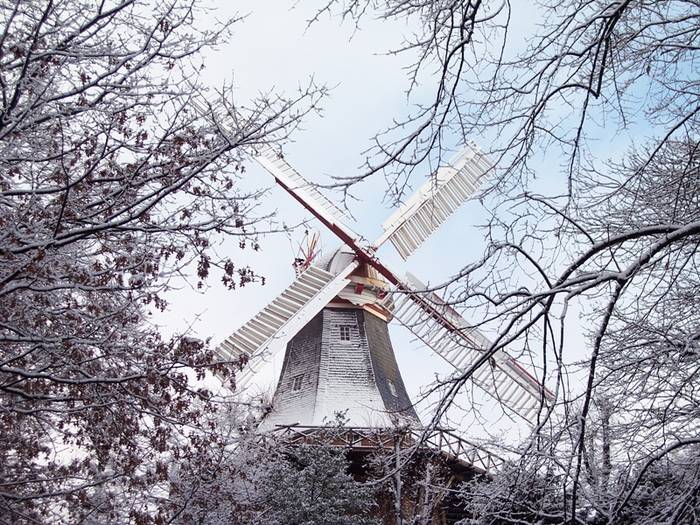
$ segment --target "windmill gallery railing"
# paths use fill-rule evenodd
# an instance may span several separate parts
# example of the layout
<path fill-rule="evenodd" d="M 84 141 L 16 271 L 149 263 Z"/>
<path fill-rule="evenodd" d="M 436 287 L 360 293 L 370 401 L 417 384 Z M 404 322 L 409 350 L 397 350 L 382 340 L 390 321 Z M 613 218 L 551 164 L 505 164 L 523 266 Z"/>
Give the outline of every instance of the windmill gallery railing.
<path fill-rule="evenodd" d="M 402 451 L 411 449 L 438 454 L 448 460 L 456 461 L 467 467 L 490 475 L 504 465 L 505 459 L 445 429 L 436 428 L 431 430 L 407 428 L 344 427 L 286 425 L 279 425 L 270 434 L 280 437 L 289 444 L 302 444 L 327 445 L 360 450 L 380 450 L 395 451 L 397 443 Z"/>

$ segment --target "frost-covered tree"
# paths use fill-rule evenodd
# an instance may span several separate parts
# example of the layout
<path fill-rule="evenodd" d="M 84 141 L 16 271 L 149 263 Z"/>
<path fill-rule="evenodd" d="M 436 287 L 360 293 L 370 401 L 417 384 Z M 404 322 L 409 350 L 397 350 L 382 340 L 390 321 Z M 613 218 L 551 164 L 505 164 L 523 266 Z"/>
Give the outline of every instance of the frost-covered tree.
<path fill-rule="evenodd" d="M 204 525 L 247 524 L 294 525 L 356 525 L 378 523 L 372 516 L 376 514 L 373 486 L 354 479 L 350 472 L 351 466 L 346 450 L 327 444 L 290 444 L 276 436 L 245 435 L 237 438 L 234 447 L 211 447 L 180 463 L 175 472 L 171 472 L 170 503 L 179 508 L 173 522 L 182 524 L 197 523 Z"/>
<path fill-rule="evenodd" d="M 478 141 L 498 165 L 485 182 L 483 197 L 490 216 L 484 229 L 486 248 L 445 285 L 447 294 L 465 310 L 467 318 L 492 330 L 496 335 L 488 353 L 504 348 L 530 364 L 557 395 L 557 411 L 543 410 L 532 438 L 520 450 L 523 459 L 506 481 L 506 495 L 530 497 L 529 483 L 536 479 L 546 487 L 546 507 L 561 522 L 626 520 L 639 523 L 693 522 L 698 490 L 698 381 L 700 269 L 700 56 L 700 4 L 695 0 L 544 0 L 526 5 L 508 2 L 432 0 L 330 0 L 322 10 L 357 20 L 373 15 L 390 20 L 407 19 L 414 30 L 396 50 L 414 58 L 410 81 L 409 101 L 416 103 L 384 132 L 377 135 L 364 174 L 336 182 L 349 188 L 358 181 L 385 175 L 395 198 L 400 199 L 416 171 L 427 173 L 442 162 L 451 145 L 470 139 Z M 467 389 L 469 372 L 451 378 L 451 393 Z M 453 394 L 441 403 L 434 421 L 441 421 L 454 401 Z M 634 504 L 653 485 L 654 504 Z M 670 472 L 669 464 L 679 468 L 662 483 L 656 472 Z M 577 328 L 576 317 L 583 319 L 584 344 Z"/>
<path fill-rule="evenodd" d="M 192 379 L 214 360 L 206 345 L 185 337 L 164 338 L 148 320 L 148 311 L 165 308 L 168 281 L 186 268 L 194 267 L 201 282 L 216 264 L 222 269 L 224 285 L 232 288 L 257 278 L 252 270 L 216 256 L 212 248 L 219 234 L 238 236 L 242 247 L 252 245 L 255 196 L 239 191 L 237 183 L 246 148 L 283 139 L 322 91 L 312 86 L 289 99 L 265 96 L 246 104 L 236 100 L 235 127 L 225 134 L 195 107 L 233 104 L 232 95 L 206 93 L 198 81 L 203 51 L 219 43 L 236 20 L 215 21 L 198 0 L 143 1 L 139 0 L 85 1 L 0 1 L 0 523 L 138 523 L 163 522 L 170 513 L 162 488 L 168 481 L 168 464 L 216 441 L 216 430 L 201 423 L 216 407 L 209 392 L 193 387 Z"/>
<path fill-rule="evenodd" d="M 591 245 L 575 260 L 561 284 L 572 303 L 577 296 L 585 298 L 590 318 L 602 317 L 603 325 L 594 325 L 590 332 L 591 356 L 578 364 L 587 379 L 582 394 L 563 400 L 553 424 L 541 427 L 523 452 L 523 458 L 505 482 L 475 491 L 504 489 L 504 499 L 531 510 L 543 502 L 532 502 L 532 479 L 547 473 L 548 511 L 539 517 L 609 523 L 693 522 L 700 483 L 700 457 L 697 453 L 700 418 L 697 387 L 700 371 L 697 365 L 698 348 L 699 304 L 700 166 L 697 145 L 687 142 L 667 142 L 649 163 L 645 161 L 645 153 L 630 155 L 625 162 L 608 168 L 605 187 L 599 184 L 601 174 L 593 174 L 588 195 L 569 210 L 570 234 L 591 236 Z M 544 321 L 553 325 L 554 301 L 544 311 Z M 552 493 L 558 497 L 552 508 Z"/>
<path fill-rule="evenodd" d="M 349 464 L 345 456 L 346 452 L 329 446 L 317 446 L 301 445 L 286 450 L 283 456 L 267 462 L 263 477 L 264 481 L 260 484 L 254 500 L 260 511 L 257 522 L 273 525 L 310 525 L 314 524 L 347 525 L 377 523 L 369 517 L 374 502 L 371 486 L 354 480 L 348 470 Z"/>

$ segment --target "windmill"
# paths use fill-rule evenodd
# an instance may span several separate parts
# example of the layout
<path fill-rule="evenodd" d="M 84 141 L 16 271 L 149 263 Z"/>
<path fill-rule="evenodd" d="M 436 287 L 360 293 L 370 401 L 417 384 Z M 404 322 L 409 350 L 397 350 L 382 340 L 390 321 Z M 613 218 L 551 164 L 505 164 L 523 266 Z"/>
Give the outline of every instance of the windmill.
<path fill-rule="evenodd" d="M 457 373 L 472 369 L 471 381 L 508 411 L 533 425 L 541 409 L 554 399 L 550 391 L 501 347 L 494 351 L 493 344 L 451 306 L 412 275 L 402 278 L 378 257 L 378 248 L 390 242 L 405 261 L 477 190 L 482 178 L 494 167 L 472 142 L 446 166 L 442 167 L 382 224 L 384 233 L 372 243 L 347 226 L 348 219 L 338 207 L 290 166 L 281 154 L 266 145 L 260 145 L 252 157 L 273 176 L 276 182 L 341 241 L 341 248 L 326 259 L 314 262 L 305 256 L 294 281 L 256 315 L 218 345 L 216 351 L 223 361 L 246 364 L 235 377 L 237 390 L 244 390 L 258 371 L 276 355 L 284 351 L 284 361 L 273 399 L 273 409 L 263 420 L 259 429 L 287 428 L 312 429 L 331 421 L 337 412 L 346 413 L 346 424 L 356 429 L 380 429 L 403 425 L 424 443 L 439 448 L 449 447 L 451 455 L 486 472 L 492 468 L 497 456 L 443 429 L 420 429 L 421 425 L 406 392 L 391 344 L 387 324 L 394 321 L 407 328 L 423 345 L 446 361 Z M 195 110 L 211 118 L 215 126 L 235 145 L 236 133 L 228 134 L 229 124 L 240 119 L 234 109 L 206 106 L 192 100 Z M 308 254 L 315 253 L 315 242 Z"/>
<path fill-rule="evenodd" d="M 372 244 L 348 227 L 343 212 L 291 167 L 282 155 L 268 147 L 260 149 L 254 159 L 271 174 L 279 185 L 340 239 L 342 247 L 329 258 L 309 264 L 283 292 L 218 346 L 217 351 L 223 360 L 248 363 L 236 378 L 237 388 L 244 389 L 258 369 L 276 353 L 285 351 L 283 366 L 273 399 L 273 410 L 261 422 L 261 430 L 290 425 L 313 428 L 333 418 L 335 412 L 345 412 L 347 424 L 354 427 L 384 428 L 399 424 L 420 427 L 420 422 L 405 391 L 388 334 L 387 323 L 393 320 L 404 326 L 429 349 L 449 363 L 457 371 L 475 367 L 471 380 L 508 410 L 533 424 L 539 411 L 553 396 L 533 375 L 502 349 L 491 352 L 492 343 L 449 305 L 414 277 L 399 278 L 377 255 L 378 249 L 388 241 L 405 260 L 461 205 L 477 190 L 480 180 L 493 166 L 474 144 L 470 144 L 447 166 L 443 167 L 382 225 L 384 233 Z"/>

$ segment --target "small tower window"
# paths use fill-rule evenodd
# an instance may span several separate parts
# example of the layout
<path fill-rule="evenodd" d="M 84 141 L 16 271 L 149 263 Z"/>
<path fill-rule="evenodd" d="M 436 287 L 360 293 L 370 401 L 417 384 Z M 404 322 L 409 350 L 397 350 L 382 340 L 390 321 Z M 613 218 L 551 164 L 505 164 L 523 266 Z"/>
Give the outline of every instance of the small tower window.
<path fill-rule="evenodd" d="M 295 376 L 293 379 L 292 386 L 292 390 L 295 391 L 301 390 L 303 379 L 303 374 L 302 374 Z"/>
<path fill-rule="evenodd" d="M 345 341 L 350 341 L 351 327 L 350 325 L 341 325 L 339 326 L 340 332 L 340 340 Z"/>
<path fill-rule="evenodd" d="M 394 383 L 392 380 L 388 380 L 388 385 L 390 392 L 393 397 L 398 397 L 397 391 Z"/>

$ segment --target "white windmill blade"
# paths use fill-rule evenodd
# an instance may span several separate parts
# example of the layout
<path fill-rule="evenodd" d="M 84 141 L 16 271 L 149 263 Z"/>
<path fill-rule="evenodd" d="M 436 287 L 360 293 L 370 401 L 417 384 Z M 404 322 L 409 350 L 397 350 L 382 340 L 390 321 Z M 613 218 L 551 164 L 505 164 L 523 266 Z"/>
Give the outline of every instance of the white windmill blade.
<path fill-rule="evenodd" d="M 404 261 L 455 211 L 473 194 L 478 190 L 482 177 L 494 167 L 474 143 L 470 144 L 456 156 L 449 166 L 443 167 L 394 213 L 382 225 L 384 233 L 374 244 L 375 249 L 388 240 L 392 243 Z"/>
<path fill-rule="evenodd" d="M 359 236 L 350 230 L 344 223 L 348 218 L 343 211 L 318 190 L 316 186 L 305 179 L 286 161 L 282 155 L 268 146 L 260 146 L 254 158 L 258 163 L 274 176 L 278 183 L 295 196 L 306 207 L 313 206 L 312 213 L 319 215 L 326 221 L 339 227 L 356 240 Z"/>
<path fill-rule="evenodd" d="M 344 224 L 348 219 L 347 215 L 336 205 L 318 190 L 317 186 L 304 179 L 284 158 L 282 154 L 266 144 L 258 144 L 252 157 L 275 178 L 278 183 L 307 209 L 323 222 L 344 240 L 358 241 L 361 237 Z M 237 129 L 233 120 L 236 115 L 235 110 L 224 109 L 220 104 L 207 107 L 193 99 L 192 104 L 198 112 L 208 116 L 221 131 L 226 135 L 229 123 L 231 131 Z M 236 136 L 231 136 L 230 140 L 236 140 Z"/>
<path fill-rule="evenodd" d="M 450 364 L 457 370 L 464 370 L 473 365 L 491 346 L 491 342 L 435 293 L 423 291 L 427 288 L 414 277 L 409 275 L 408 280 L 410 284 L 404 286 L 404 293 L 393 295 L 394 307 L 393 316 L 401 324 L 408 328 L 415 336 Z M 498 350 L 486 364 L 481 366 L 471 377 L 474 383 L 502 404 L 533 424 L 543 401 L 546 405 L 552 400 L 552 394 L 533 376 L 512 357 L 502 350 Z"/>
<path fill-rule="evenodd" d="M 242 371 L 237 374 L 236 381 L 237 389 L 243 389 L 258 369 L 267 362 L 278 351 L 283 349 L 288 341 L 335 297 L 348 283 L 348 275 L 358 266 L 359 262 L 354 261 L 337 274 L 333 274 L 312 265 L 307 268 L 294 282 L 269 304 L 230 336 L 220 343 L 215 350 L 219 357 L 225 361 L 238 362 L 244 359 L 246 363 Z"/>

